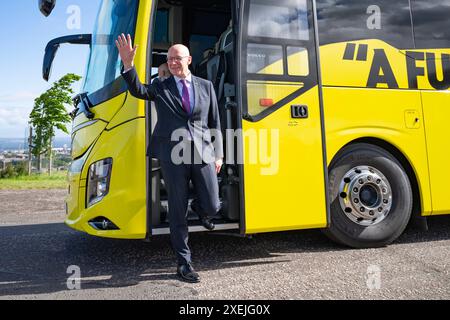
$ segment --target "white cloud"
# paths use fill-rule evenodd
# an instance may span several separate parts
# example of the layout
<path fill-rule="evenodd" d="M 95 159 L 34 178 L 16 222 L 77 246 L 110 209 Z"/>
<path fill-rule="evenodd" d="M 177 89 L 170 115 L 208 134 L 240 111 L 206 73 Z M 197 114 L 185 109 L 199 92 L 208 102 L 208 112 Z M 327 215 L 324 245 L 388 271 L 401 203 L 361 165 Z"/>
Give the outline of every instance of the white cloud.
<path fill-rule="evenodd" d="M 38 96 L 34 93 L 29 91 L 19 91 L 13 94 L 7 93 L 0 93 L 0 137 L 22 137 L 24 134 L 28 126 L 29 116 L 34 104 L 34 99 Z"/>
<path fill-rule="evenodd" d="M 29 110 L 23 108 L 7 107 L 0 106 L 0 137 L 4 138 L 21 137 L 23 136 L 28 125 Z"/>
<path fill-rule="evenodd" d="M 3 105 L 12 103 L 17 104 L 15 103 L 25 104 L 23 103 L 30 104 L 31 102 L 31 106 L 34 102 L 34 99 L 38 97 L 38 94 L 28 91 L 20 91 L 13 94 L 5 93 L 0 93 L 0 105 Z"/>

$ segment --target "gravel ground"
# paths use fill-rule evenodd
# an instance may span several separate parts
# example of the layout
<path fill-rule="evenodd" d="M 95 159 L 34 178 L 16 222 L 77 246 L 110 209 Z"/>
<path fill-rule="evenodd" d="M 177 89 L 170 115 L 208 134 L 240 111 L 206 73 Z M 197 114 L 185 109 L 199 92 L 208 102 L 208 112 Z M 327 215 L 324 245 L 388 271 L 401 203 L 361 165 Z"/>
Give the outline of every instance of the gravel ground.
<path fill-rule="evenodd" d="M 67 193 L 67 189 L 57 189 L 53 190 L 0 190 L 0 225 L 11 224 L 27 224 L 56 222 L 55 223 L 64 221 L 65 217 L 64 200 Z"/>
<path fill-rule="evenodd" d="M 252 239 L 217 233 L 192 234 L 190 241 L 193 252 L 194 265 L 203 280 L 197 284 L 182 283 L 175 277 L 175 263 L 168 236 L 157 237 L 150 242 L 96 238 L 71 230 L 63 224 L 65 190 L 45 191 L 0 191 L 0 299 L 205 299 L 443 299 L 450 299 L 450 216 L 430 218 L 428 232 L 410 228 L 393 244 L 385 248 L 357 250 L 342 247 L 330 241 L 317 230 L 310 230 L 256 235 Z M 80 290 L 69 290 L 67 284 L 72 284 L 68 267 L 73 265 L 79 267 L 81 277 Z"/>

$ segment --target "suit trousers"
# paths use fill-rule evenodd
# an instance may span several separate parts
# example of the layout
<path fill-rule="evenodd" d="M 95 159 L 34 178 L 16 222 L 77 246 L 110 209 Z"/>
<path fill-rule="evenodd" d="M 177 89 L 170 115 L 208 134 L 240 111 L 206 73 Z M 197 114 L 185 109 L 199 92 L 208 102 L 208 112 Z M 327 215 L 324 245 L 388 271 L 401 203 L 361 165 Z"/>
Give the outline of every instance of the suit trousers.
<path fill-rule="evenodd" d="M 188 245 L 188 228 L 187 219 L 189 195 L 189 181 L 193 182 L 197 203 L 198 201 L 198 214 L 202 217 L 212 216 L 216 214 L 220 208 L 218 184 L 217 176 L 214 163 L 190 164 L 175 164 L 169 161 L 161 161 L 160 163 L 162 174 L 168 194 L 168 204 L 170 233 L 172 246 L 176 254 L 177 260 L 179 265 L 191 263 L 191 251 Z"/>

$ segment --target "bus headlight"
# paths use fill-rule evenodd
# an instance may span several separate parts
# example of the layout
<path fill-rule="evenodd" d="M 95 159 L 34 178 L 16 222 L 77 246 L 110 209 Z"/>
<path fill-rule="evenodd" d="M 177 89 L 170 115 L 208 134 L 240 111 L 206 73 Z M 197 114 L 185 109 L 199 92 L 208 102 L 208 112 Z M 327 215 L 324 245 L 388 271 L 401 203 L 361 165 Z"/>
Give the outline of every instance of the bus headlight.
<path fill-rule="evenodd" d="M 89 207 L 100 201 L 108 194 L 112 167 L 112 158 L 108 158 L 96 162 L 91 165 L 89 169 L 88 175 L 87 186 L 87 207 Z"/>

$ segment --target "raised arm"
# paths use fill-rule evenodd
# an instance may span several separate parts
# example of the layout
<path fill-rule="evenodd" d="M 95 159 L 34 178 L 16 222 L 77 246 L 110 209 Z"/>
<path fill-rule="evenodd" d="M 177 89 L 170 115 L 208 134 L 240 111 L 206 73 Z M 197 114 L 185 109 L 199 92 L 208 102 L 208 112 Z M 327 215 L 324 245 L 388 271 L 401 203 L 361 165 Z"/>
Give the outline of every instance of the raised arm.
<path fill-rule="evenodd" d="M 126 82 L 128 86 L 129 91 L 133 96 L 141 99 L 150 100 L 154 100 L 155 94 L 152 85 L 144 85 L 141 83 L 134 67 L 134 60 L 138 46 L 133 47 L 131 37 L 129 34 L 126 36 L 122 33 L 115 42 L 119 52 L 124 68 L 122 75 Z"/>

